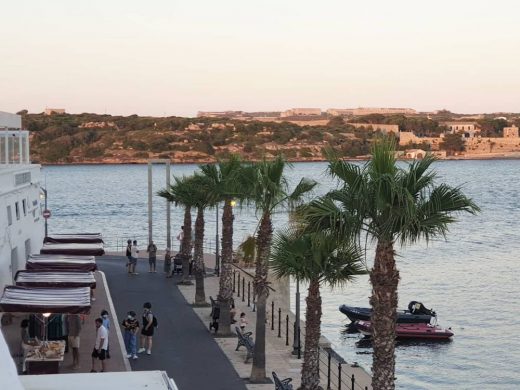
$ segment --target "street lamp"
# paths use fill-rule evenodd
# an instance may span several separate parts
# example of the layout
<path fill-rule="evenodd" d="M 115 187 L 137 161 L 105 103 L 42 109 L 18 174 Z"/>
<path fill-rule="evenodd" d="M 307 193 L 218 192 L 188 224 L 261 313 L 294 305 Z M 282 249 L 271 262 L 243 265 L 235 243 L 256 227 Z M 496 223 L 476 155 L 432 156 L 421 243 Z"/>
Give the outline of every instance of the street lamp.
<path fill-rule="evenodd" d="M 299 280 L 300 279 L 296 278 L 296 289 L 295 312 L 294 334 L 293 341 L 293 349 L 292 354 L 297 355 L 299 359 L 301 355 L 300 325 L 300 297 L 299 284 Z"/>

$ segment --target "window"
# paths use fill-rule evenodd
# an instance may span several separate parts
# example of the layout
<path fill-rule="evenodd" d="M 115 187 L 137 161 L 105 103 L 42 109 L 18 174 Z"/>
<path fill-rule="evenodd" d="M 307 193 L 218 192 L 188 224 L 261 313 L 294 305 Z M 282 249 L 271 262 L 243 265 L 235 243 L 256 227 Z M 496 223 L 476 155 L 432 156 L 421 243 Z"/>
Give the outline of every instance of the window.
<path fill-rule="evenodd" d="M 26 199 L 23 199 L 22 202 L 23 215 L 26 216 L 27 216 L 27 203 Z"/>
<path fill-rule="evenodd" d="M 15 211 L 16 219 L 19 220 L 20 218 L 19 202 L 15 202 Z"/>
<path fill-rule="evenodd" d="M 10 205 L 8 206 L 7 207 L 7 214 L 8 224 L 9 226 L 12 225 L 12 210 Z"/>

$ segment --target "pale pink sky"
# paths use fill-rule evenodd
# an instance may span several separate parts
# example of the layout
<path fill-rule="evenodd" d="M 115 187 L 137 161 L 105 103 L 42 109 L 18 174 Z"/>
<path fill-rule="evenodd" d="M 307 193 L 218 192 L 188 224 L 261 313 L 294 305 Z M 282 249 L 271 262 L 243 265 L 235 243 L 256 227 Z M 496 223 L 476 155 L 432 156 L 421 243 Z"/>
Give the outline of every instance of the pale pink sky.
<path fill-rule="evenodd" d="M 198 110 L 281 110 L 292 107 L 336 108 L 365 106 L 408 107 L 423 110 L 446 108 L 456 112 L 520 111 L 520 5 L 517 1 L 441 0 L 430 2 L 405 0 L 393 1 L 366 0 L 362 1 L 238 1 L 157 0 L 148 2 L 131 0 L 49 1 L 12 0 L 2 5 L 0 13 L 0 111 L 16 111 L 24 108 L 40 113 L 45 107 L 66 108 L 68 112 L 155 115 L 195 115 Z"/>

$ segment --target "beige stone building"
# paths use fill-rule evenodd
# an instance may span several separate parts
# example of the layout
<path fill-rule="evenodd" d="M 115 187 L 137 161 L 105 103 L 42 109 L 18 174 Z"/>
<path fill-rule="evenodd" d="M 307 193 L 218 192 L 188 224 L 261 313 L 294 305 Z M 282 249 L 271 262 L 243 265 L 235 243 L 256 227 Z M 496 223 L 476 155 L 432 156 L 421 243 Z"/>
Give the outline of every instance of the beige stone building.
<path fill-rule="evenodd" d="M 376 124 L 356 123 L 346 123 L 356 128 L 363 128 L 368 130 L 371 129 L 374 131 L 380 131 L 384 133 L 389 133 L 394 132 L 392 133 L 398 134 L 399 132 L 399 127 L 398 125 L 390 124 Z"/>
<path fill-rule="evenodd" d="M 456 133 L 462 133 L 465 138 L 472 138 L 480 134 L 481 130 L 479 126 L 476 122 L 474 122 L 447 121 L 449 122 L 441 122 L 440 125 L 446 126 L 451 134 Z"/>
<path fill-rule="evenodd" d="M 510 127 L 505 127 L 503 130 L 503 137 L 506 138 L 519 138 L 519 128 L 516 126 L 514 125 Z"/>
<path fill-rule="evenodd" d="M 284 111 L 279 115 L 282 117 L 305 116 L 318 116 L 322 113 L 320 108 L 294 108 Z"/>
<path fill-rule="evenodd" d="M 360 108 L 344 109 L 339 109 L 331 108 L 326 111 L 329 115 L 338 116 L 358 116 L 374 114 L 390 115 L 395 114 L 399 114 L 412 115 L 417 114 L 416 110 L 409 108 L 393 108 L 371 107 L 358 107 Z"/>
<path fill-rule="evenodd" d="M 63 114 L 65 113 L 65 109 L 57 108 L 46 108 L 44 112 L 45 115 L 59 114 Z"/>

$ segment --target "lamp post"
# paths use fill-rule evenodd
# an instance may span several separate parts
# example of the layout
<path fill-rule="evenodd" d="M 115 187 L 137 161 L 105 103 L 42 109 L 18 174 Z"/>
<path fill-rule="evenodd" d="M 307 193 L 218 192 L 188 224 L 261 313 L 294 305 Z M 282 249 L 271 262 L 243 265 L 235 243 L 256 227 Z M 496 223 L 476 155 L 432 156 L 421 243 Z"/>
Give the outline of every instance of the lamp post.
<path fill-rule="evenodd" d="M 293 349 L 292 354 L 300 356 L 301 352 L 301 347 L 299 334 L 300 328 L 300 297 L 299 284 L 299 280 L 300 279 L 296 278 L 296 287 L 295 316 L 293 344 Z"/>
<path fill-rule="evenodd" d="M 219 214 L 218 209 L 219 207 L 217 202 L 216 207 L 216 242 L 215 263 L 215 275 L 219 277 L 220 269 L 220 257 L 219 250 L 220 252 L 219 243 Z"/>

